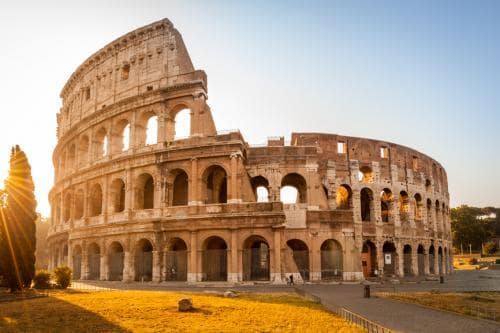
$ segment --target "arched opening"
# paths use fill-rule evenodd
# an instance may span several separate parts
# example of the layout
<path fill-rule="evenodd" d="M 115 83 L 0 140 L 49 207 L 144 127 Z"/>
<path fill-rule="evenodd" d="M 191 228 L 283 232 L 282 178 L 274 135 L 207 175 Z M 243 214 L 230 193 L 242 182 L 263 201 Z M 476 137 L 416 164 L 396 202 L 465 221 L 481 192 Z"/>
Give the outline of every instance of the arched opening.
<path fill-rule="evenodd" d="M 130 124 L 127 119 L 123 119 L 116 124 L 115 124 L 113 132 L 112 145 L 112 149 L 114 153 L 120 153 L 129 150 L 130 146 Z"/>
<path fill-rule="evenodd" d="M 154 115 L 150 117 L 149 118 L 146 123 L 146 138 L 145 143 L 146 145 L 150 145 L 157 144 L 158 142 L 158 116 Z"/>
<path fill-rule="evenodd" d="M 102 190 L 101 186 L 98 184 L 94 184 L 91 189 L 89 200 L 90 202 L 90 216 L 98 216 L 102 214 L 103 197 Z"/>
<path fill-rule="evenodd" d="M 412 250 L 411 246 L 407 244 L 407 245 L 404 246 L 403 251 L 403 268 L 404 276 L 409 276 L 413 275 L 412 264 Z"/>
<path fill-rule="evenodd" d="M 73 202 L 71 193 L 67 193 L 64 198 L 64 199 L 63 218 L 64 222 L 69 222 L 71 218 L 71 210 L 72 202 Z"/>
<path fill-rule="evenodd" d="M 73 279 L 76 280 L 80 280 L 81 278 L 82 255 L 82 250 L 81 246 L 78 245 L 73 248 L 72 255 L 72 261 Z"/>
<path fill-rule="evenodd" d="M 84 195 L 84 191 L 80 189 L 76 191 L 75 198 L 75 211 L 74 215 L 75 219 L 80 219 L 83 217 L 84 211 L 84 199 L 85 201 Z"/>
<path fill-rule="evenodd" d="M 75 144 L 72 144 L 69 149 L 67 159 L 68 159 L 67 166 L 67 173 L 70 173 L 75 168 L 76 162 L 75 164 L 76 158 L 76 148 Z"/>
<path fill-rule="evenodd" d="M 378 267 L 377 262 L 377 252 L 376 247 L 374 243 L 369 240 L 363 243 L 361 260 L 362 258 L 362 266 L 363 274 L 365 278 L 372 277 L 378 275 L 377 268 Z"/>
<path fill-rule="evenodd" d="M 110 201 L 112 205 L 112 209 L 111 211 L 115 213 L 123 212 L 125 209 L 125 184 L 123 180 L 121 179 L 116 179 L 111 183 L 110 190 Z"/>
<path fill-rule="evenodd" d="M 62 259 L 63 265 L 68 265 L 68 246 L 66 243 L 63 247 L 62 254 Z"/>
<path fill-rule="evenodd" d="M 292 253 L 292 258 L 291 267 L 289 267 L 289 272 L 293 274 L 295 277 L 299 277 L 304 281 L 308 281 L 310 276 L 309 263 L 309 250 L 307 245 L 303 241 L 296 239 L 292 239 L 287 241 L 287 245 Z"/>
<path fill-rule="evenodd" d="M 400 191 L 399 202 L 399 209 L 400 221 L 403 222 L 409 222 L 409 207 L 410 203 L 408 194 L 404 191 Z"/>
<path fill-rule="evenodd" d="M 108 155 L 108 139 L 107 132 L 105 128 L 100 128 L 96 133 L 94 137 L 94 160 L 98 160 Z"/>
<path fill-rule="evenodd" d="M 139 176 L 136 183 L 136 206 L 135 204 L 136 209 L 154 209 L 154 190 L 155 192 L 154 184 L 154 180 L 151 175 L 146 173 Z"/>
<path fill-rule="evenodd" d="M 227 281 L 227 245 L 225 241 L 221 238 L 216 236 L 212 236 L 205 240 L 203 247 L 202 261 L 203 277 L 203 281 Z"/>
<path fill-rule="evenodd" d="M 78 156 L 79 166 L 80 168 L 85 166 L 88 164 L 89 152 L 89 140 L 88 136 L 85 135 L 80 138 L 78 145 Z"/>
<path fill-rule="evenodd" d="M 172 195 L 172 206 L 184 206 L 188 204 L 188 190 L 189 186 L 188 175 L 182 170 L 177 170 L 173 173 L 174 177 Z"/>
<path fill-rule="evenodd" d="M 118 242 L 112 242 L 109 247 L 108 258 L 108 280 L 113 281 L 123 281 L 124 257 L 124 253 L 123 246 Z"/>
<path fill-rule="evenodd" d="M 153 259 L 153 247 L 150 241 L 146 239 L 141 239 L 138 243 L 136 247 L 135 258 L 135 281 L 139 281 L 143 282 L 152 281 Z"/>
<path fill-rule="evenodd" d="M 170 240 L 166 253 L 165 251 L 165 281 L 187 281 L 187 245 L 182 239 L 178 238 L 174 238 Z"/>
<path fill-rule="evenodd" d="M 418 193 L 416 193 L 414 197 L 414 204 L 415 202 L 414 211 L 414 218 L 416 222 L 421 222 L 422 220 L 422 209 L 423 205 L 422 202 L 422 198 L 420 194 Z"/>
<path fill-rule="evenodd" d="M 215 165 L 208 168 L 204 173 L 203 179 L 205 184 L 206 193 L 205 202 L 209 204 L 227 203 L 227 175 L 225 170 L 219 166 Z"/>
<path fill-rule="evenodd" d="M 435 205 L 435 221 L 438 232 L 441 230 L 441 221 L 440 208 L 440 204 L 438 200 L 436 200 Z"/>
<path fill-rule="evenodd" d="M 342 279 L 343 275 L 343 255 L 342 248 L 339 242 L 333 239 L 330 239 L 323 242 L 320 249 L 321 251 L 321 280 L 337 280 Z"/>
<path fill-rule="evenodd" d="M 424 248 L 422 244 L 419 244 L 418 248 L 417 249 L 418 270 L 418 274 L 419 276 L 423 276 L 425 273 L 425 253 Z"/>
<path fill-rule="evenodd" d="M 281 182 L 280 196 L 280 200 L 285 204 L 292 204 L 307 203 L 307 185 L 305 179 L 300 175 L 296 173 L 291 173 L 284 176 Z"/>
<path fill-rule="evenodd" d="M 429 248 L 429 270 L 430 274 L 435 274 L 435 250 L 433 245 L 432 244 Z"/>
<path fill-rule="evenodd" d="M 371 167 L 367 166 L 364 166 L 360 168 L 357 175 L 358 181 L 359 181 L 366 184 L 367 183 L 373 182 L 373 172 Z"/>
<path fill-rule="evenodd" d="M 352 206 L 352 192 L 351 188 L 347 185 L 341 185 L 336 191 L 336 201 L 337 209 L 350 209 Z"/>
<path fill-rule="evenodd" d="M 425 180 L 425 185 L 426 193 L 429 193 L 427 194 L 431 193 L 432 188 L 431 185 L 431 181 L 428 179 Z"/>
<path fill-rule="evenodd" d="M 252 187 L 256 200 L 256 202 L 269 202 L 269 184 L 267 179 L 262 176 L 256 176 L 251 179 L 251 183 Z"/>
<path fill-rule="evenodd" d="M 88 250 L 88 274 L 87 279 L 90 280 L 99 280 L 100 276 L 100 263 L 101 259 L 100 248 L 96 243 L 93 243 L 89 245 Z"/>
<path fill-rule="evenodd" d="M 178 112 L 175 116 L 175 127 L 174 140 L 182 139 L 184 138 L 188 138 L 191 134 L 191 110 L 189 109 L 182 109 L 182 110 Z"/>
<path fill-rule="evenodd" d="M 380 197 L 381 203 L 381 214 L 382 222 L 392 222 L 390 213 L 392 201 L 393 201 L 393 195 L 390 189 L 386 188 L 384 188 L 384 189 L 381 193 Z"/>
<path fill-rule="evenodd" d="M 396 274 L 397 254 L 395 246 L 392 242 L 385 242 L 383 246 L 384 266 L 384 275 L 389 276 L 394 275 Z"/>
<path fill-rule="evenodd" d="M 266 240 L 259 236 L 251 236 L 244 242 L 243 249 L 243 281 L 266 281 L 270 280 L 270 257 L 269 246 Z"/>
<path fill-rule="evenodd" d="M 439 275 L 442 275 L 443 273 L 443 254 L 441 246 L 439 246 L 438 249 L 438 271 Z"/>
<path fill-rule="evenodd" d="M 361 220 L 364 222 L 370 222 L 374 216 L 373 207 L 373 192 L 368 188 L 363 188 L 360 193 L 360 198 Z"/>
<path fill-rule="evenodd" d="M 434 226 L 434 222 L 432 214 L 432 203 L 430 199 L 427 199 L 427 223 L 428 227 L 432 229 Z"/>

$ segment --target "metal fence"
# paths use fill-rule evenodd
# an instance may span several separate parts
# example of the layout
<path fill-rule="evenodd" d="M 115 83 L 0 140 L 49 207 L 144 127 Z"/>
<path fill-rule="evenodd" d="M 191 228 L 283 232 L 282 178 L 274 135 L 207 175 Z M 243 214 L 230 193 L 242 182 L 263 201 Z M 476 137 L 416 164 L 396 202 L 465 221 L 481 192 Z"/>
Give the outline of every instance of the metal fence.
<path fill-rule="evenodd" d="M 361 327 L 370 333 L 389 333 L 393 332 L 393 331 L 380 325 L 365 318 L 353 312 L 348 310 L 345 308 L 341 308 L 338 314 L 344 319 Z"/>
<path fill-rule="evenodd" d="M 166 251 L 165 254 L 165 281 L 187 281 L 187 251 Z"/>
<path fill-rule="evenodd" d="M 227 249 L 214 249 L 212 250 L 206 250 L 202 251 L 203 281 L 227 281 Z"/>
<path fill-rule="evenodd" d="M 243 280 L 248 281 L 268 281 L 270 278 L 270 253 L 268 248 L 253 248 L 249 249 L 243 249 Z"/>

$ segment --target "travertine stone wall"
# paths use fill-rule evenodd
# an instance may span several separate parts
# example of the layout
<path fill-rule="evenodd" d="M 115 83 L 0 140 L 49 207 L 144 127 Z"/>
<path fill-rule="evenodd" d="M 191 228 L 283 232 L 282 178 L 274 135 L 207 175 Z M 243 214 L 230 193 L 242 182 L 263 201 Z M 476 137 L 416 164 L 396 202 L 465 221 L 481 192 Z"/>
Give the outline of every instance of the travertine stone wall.
<path fill-rule="evenodd" d="M 55 183 L 49 197 L 52 208 L 52 224 L 48 240 L 51 251 L 51 268 L 63 264 L 71 266 L 79 279 L 172 281 L 228 280 L 232 282 L 264 280 L 283 284 L 292 274 L 297 280 L 345 279 L 358 280 L 371 277 L 440 274 L 451 272 L 451 244 L 448 184 L 445 170 L 437 161 L 415 150 L 388 142 L 330 134 L 310 133 L 292 133 L 290 146 L 285 144 L 284 138 L 273 138 L 263 147 L 250 147 L 240 132 L 217 132 L 207 100 L 207 78 L 203 71 L 195 70 L 180 35 L 167 19 L 138 29 L 119 38 L 91 56 L 73 74 L 61 92 L 63 104 L 58 116 L 58 142 L 53 155 Z M 176 137 L 178 115 L 182 111 L 190 115 L 190 135 L 185 139 Z M 295 187 L 299 196 L 296 203 L 283 204 L 280 191 L 287 186 Z M 258 191 L 263 189 L 268 197 L 259 199 Z"/>

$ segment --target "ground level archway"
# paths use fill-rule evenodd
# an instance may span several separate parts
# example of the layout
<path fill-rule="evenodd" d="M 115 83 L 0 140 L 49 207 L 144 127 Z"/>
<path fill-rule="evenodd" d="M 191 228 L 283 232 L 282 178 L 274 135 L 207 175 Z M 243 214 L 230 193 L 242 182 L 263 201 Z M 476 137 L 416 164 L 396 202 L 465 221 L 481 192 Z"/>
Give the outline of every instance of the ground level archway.
<path fill-rule="evenodd" d="M 266 281 L 270 280 L 270 254 L 269 245 L 263 237 L 257 236 L 251 236 L 244 242 L 243 255 L 243 281 Z"/>
<path fill-rule="evenodd" d="M 342 279 L 343 275 L 343 255 L 342 248 L 339 242 L 333 239 L 328 239 L 322 243 L 320 250 L 321 250 L 321 280 L 337 280 Z"/>
<path fill-rule="evenodd" d="M 205 240 L 202 253 L 202 281 L 227 281 L 228 272 L 227 269 L 227 245 L 225 241 L 221 238 L 216 236 L 212 236 Z"/>

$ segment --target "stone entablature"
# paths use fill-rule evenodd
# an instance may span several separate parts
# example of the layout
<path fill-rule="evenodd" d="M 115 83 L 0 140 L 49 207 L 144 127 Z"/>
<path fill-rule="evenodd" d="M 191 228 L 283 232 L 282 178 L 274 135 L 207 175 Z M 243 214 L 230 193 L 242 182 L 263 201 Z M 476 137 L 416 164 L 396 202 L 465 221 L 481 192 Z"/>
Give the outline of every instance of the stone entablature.
<path fill-rule="evenodd" d="M 121 37 L 88 59 L 72 76 L 62 92 L 63 106 L 58 117 L 58 144 L 54 150 L 55 182 L 49 196 L 52 208 L 52 223 L 48 239 L 51 252 L 51 268 L 64 263 L 73 267 L 76 278 L 114 280 L 196 281 L 209 280 L 284 282 L 292 274 L 298 280 L 361 279 L 373 276 L 441 274 L 451 272 L 451 241 L 447 174 L 438 162 L 413 149 L 384 141 L 318 133 L 293 133 L 291 143 L 287 146 L 283 137 L 273 138 L 263 147 L 250 146 L 239 131 L 217 132 L 207 100 L 207 81 L 205 73 L 194 69 L 181 37 L 168 20 L 162 20 Z M 190 119 L 190 132 L 183 138 L 178 136 L 178 116 L 186 111 Z M 91 99 L 75 107 L 75 99 L 82 99 L 89 85 Z M 296 192 L 296 201 L 283 203 L 290 188 Z M 113 78 L 107 86 L 91 86 L 100 80 L 109 80 L 110 73 Z M 136 72 L 142 58 L 144 67 L 140 74 Z"/>

